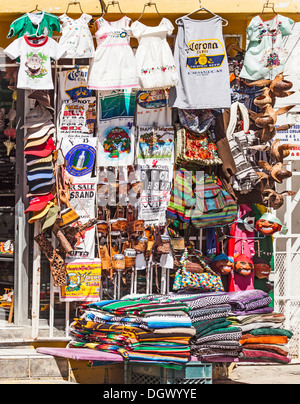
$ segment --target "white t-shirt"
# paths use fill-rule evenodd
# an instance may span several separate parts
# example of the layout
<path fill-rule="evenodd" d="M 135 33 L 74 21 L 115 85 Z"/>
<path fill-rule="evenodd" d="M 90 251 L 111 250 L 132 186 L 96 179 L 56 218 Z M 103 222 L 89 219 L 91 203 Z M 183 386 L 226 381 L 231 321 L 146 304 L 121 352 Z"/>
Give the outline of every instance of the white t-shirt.
<path fill-rule="evenodd" d="M 17 88 L 23 89 L 46 90 L 54 88 L 53 84 L 51 68 L 51 58 L 57 60 L 65 53 L 65 48 L 61 46 L 53 39 L 47 36 L 43 36 L 38 38 L 23 36 L 13 41 L 3 52 L 10 58 L 13 59 L 20 57 L 20 66 L 18 76 Z"/>

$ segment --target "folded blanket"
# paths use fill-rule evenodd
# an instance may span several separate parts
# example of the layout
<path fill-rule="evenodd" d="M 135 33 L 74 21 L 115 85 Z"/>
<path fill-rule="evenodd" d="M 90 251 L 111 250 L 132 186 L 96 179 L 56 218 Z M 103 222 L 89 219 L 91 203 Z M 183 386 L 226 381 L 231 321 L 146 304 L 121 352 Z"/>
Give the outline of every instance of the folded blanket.
<path fill-rule="evenodd" d="M 272 301 L 271 297 L 265 292 L 261 290 L 247 290 L 243 291 L 229 292 L 228 294 L 230 298 L 230 304 L 234 312 L 236 310 L 241 311 L 241 310 L 248 311 L 258 309 L 269 305 Z"/>
<path fill-rule="evenodd" d="M 267 306 L 259 308 L 250 310 L 241 310 L 235 309 L 230 312 L 233 314 L 238 315 L 240 316 L 258 314 L 266 314 L 271 313 L 274 311 L 273 307 Z"/>
<path fill-rule="evenodd" d="M 293 333 L 289 330 L 277 328 L 266 328 L 262 327 L 262 328 L 255 329 L 250 331 L 249 333 L 253 335 L 259 336 L 260 335 L 281 335 L 285 336 L 290 339 L 293 335 Z"/>
<path fill-rule="evenodd" d="M 231 326 L 231 322 L 226 320 L 224 320 L 211 324 L 212 325 L 207 325 L 204 327 L 194 326 L 196 330 L 196 333 L 197 337 L 200 336 L 205 335 L 209 333 L 214 330 L 220 329 L 221 328 L 223 329 L 228 327 Z M 219 320 L 218 318 L 217 320 Z"/>
<path fill-rule="evenodd" d="M 244 350 L 245 349 L 260 350 L 273 352 L 279 354 L 279 355 L 288 356 L 288 350 L 283 348 L 279 345 L 273 344 L 247 344 L 247 343 L 243 345 Z"/>
<path fill-rule="evenodd" d="M 228 320 L 232 321 L 235 324 L 245 325 L 248 324 L 262 322 L 283 323 L 285 319 L 285 315 L 278 313 L 273 312 L 273 313 L 260 314 L 240 315 L 233 315 L 228 317 Z"/>
<path fill-rule="evenodd" d="M 239 342 L 243 345 L 247 343 L 264 344 L 285 344 L 288 342 L 288 338 L 286 336 L 280 335 L 265 335 L 255 336 L 249 333 L 245 334 L 243 334 L 239 340 Z"/>
<path fill-rule="evenodd" d="M 259 350 L 254 350 L 242 349 L 244 350 L 240 353 L 239 358 L 244 361 L 245 360 L 259 362 L 262 360 L 270 362 L 284 363 L 288 363 L 292 360 L 288 357 L 283 355 L 279 355 L 275 353 L 267 351 Z"/>
<path fill-rule="evenodd" d="M 206 343 L 212 341 L 223 341 L 234 340 L 239 341 L 242 335 L 242 333 L 239 328 L 232 327 L 228 327 L 228 329 L 222 329 L 222 331 L 209 334 L 196 339 L 197 340 L 193 343 L 200 345 L 198 344 Z"/>
<path fill-rule="evenodd" d="M 183 293 L 177 294 L 169 295 L 171 299 L 179 300 L 185 303 L 190 309 L 195 310 L 204 307 L 223 304 L 228 304 L 230 299 L 226 292 L 209 292 L 211 293 L 189 294 L 181 294 Z"/>
<path fill-rule="evenodd" d="M 195 310 L 191 310 L 189 314 L 190 318 L 191 318 L 193 323 L 197 321 L 202 321 L 206 319 L 211 319 L 223 317 L 227 317 L 230 311 L 231 307 L 227 304 L 222 304 L 224 305 L 219 305 L 211 306 Z"/>
<path fill-rule="evenodd" d="M 275 323 L 269 322 L 261 323 L 263 322 L 247 324 L 243 325 L 236 323 L 233 322 L 232 324 L 240 327 L 243 333 L 248 332 L 250 332 L 260 328 L 265 327 L 265 329 L 270 328 L 276 329 L 282 326 L 281 325 L 280 323 Z"/>

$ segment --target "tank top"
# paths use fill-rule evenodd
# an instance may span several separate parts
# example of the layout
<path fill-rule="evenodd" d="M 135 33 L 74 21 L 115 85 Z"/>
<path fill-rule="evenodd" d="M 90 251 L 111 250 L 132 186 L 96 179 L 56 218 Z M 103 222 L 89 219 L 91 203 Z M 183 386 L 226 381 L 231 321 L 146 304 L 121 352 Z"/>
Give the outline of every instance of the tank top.
<path fill-rule="evenodd" d="M 222 21 L 221 17 L 217 16 L 204 20 L 195 20 L 185 16 L 178 20 L 178 32 L 175 44 L 174 55 L 175 63 L 179 76 L 179 85 L 170 89 L 170 106 L 182 109 L 216 109 L 227 108 L 231 106 L 230 86 L 228 62 L 223 36 Z"/>

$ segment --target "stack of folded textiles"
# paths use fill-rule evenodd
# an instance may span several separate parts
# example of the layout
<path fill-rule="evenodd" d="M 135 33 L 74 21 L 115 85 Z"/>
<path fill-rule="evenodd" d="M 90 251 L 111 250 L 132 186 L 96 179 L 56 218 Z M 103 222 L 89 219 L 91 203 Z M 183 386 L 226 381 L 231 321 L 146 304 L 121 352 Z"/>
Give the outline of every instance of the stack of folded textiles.
<path fill-rule="evenodd" d="M 74 339 L 69 343 L 69 347 L 87 348 L 100 350 L 113 353 L 117 353 L 123 356 L 125 360 L 136 362 L 152 362 L 168 365 L 181 365 L 189 361 L 191 356 L 189 342 L 196 333 L 188 313 L 190 309 L 185 303 L 168 301 L 162 302 L 153 298 L 151 299 L 102 301 L 85 305 L 83 314 L 70 325 L 70 333 Z"/>
<path fill-rule="evenodd" d="M 232 313 L 227 319 L 234 325 L 240 327 L 242 331 L 242 335 L 239 341 L 242 346 L 242 351 L 239 355 L 239 362 L 265 362 L 288 363 L 292 360 L 288 356 L 288 344 L 289 340 L 293 335 L 291 331 L 281 328 L 286 317 L 282 314 L 274 312 L 273 308 L 269 306 L 271 299 L 267 293 L 259 290 L 250 290 L 252 291 L 234 292 L 229 293 L 232 309 Z"/>
<path fill-rule="evenodd" d="M 195 336 L 190 340 L 191 354 L 201 361 L 206 362 L 221 362 L 225 359 L 229 361 L 237 357 L 242 350 L 242 347 L 239 341 L 242 335 L 242 331 L 239 327 L 234 325 L 227 318 L 231 312 L 230 298 L 227 292 L 206 292 L 208 293 L 188 294 L 182 294 L 178 293 L 168 296 L 172 299 L 178 299 L 187 304 L 190 308 L 189 314 L 193 325 L 196 331 Z"/>

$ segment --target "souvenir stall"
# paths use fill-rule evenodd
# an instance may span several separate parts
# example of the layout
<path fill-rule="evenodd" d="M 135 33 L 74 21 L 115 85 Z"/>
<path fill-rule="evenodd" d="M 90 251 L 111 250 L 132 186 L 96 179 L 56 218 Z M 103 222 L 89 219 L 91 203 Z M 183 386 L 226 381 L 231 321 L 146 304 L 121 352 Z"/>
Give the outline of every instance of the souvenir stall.
<path fill-rule="evenodd" d="M 278 192 L 277 187 L 293 174 L 285 168 L 284 160 L 295 146 L 278 140 L 277 133 L 294 125 L 276 119 L 294 108 L 289 104 L 275 109 L 276 100 L 293 96 L 293 83 L 283 75 L 286 56 L 283 39 L 292 33 L 294 20 L 276 13 L 268 20 L 263 17 L 270 4 L 266 3 L 262 12 L 251 20 L 246 31 L 248 46 L 224 39 L 224 29 L 229 21 L 201 5 L 173 21 L 161 15 L 155 2 L 146 3 L 140 16 L 132 22 L 118 2 L 109 2 L 98 17 L 84 13 L 79 2 L 69 2 L 66 12 L 59 16 L 38 11 L 26 14 L 11 23 L 8 37 L 15 39 L 3 50 L 9 58 L 20 62 L 15 87 L 25 91 L 25 114 L 23 127 L 27 191 L 26 221 L 33 227 L 33 319 L 38 322 L 39 289 L 41 255 L 49 267 L 53 291 L 58 292 L 58 301 L 77 310 L 66 332 L 71 340 L 67 349 L 83 348 L 112 354 L 132 363 L 154 363 L 177 369 L 191 362 L 264 362 L 289 363 L 288 342 L 294 333 L 284 328 L 284 316 L 274 311 L 270 273 L 274 270 L 273 235 L 288 229 L 274 214 L 296 191 Z M 153 27 L 142 22 L 148 8 L 155 9 L 159 23 Z M 109 18 L 109 6 L 117 6 L 122 16 L 118 21 Z M 71 5 L 80 7 L 81 17 L 75 20 L 67 14 Z"/>

